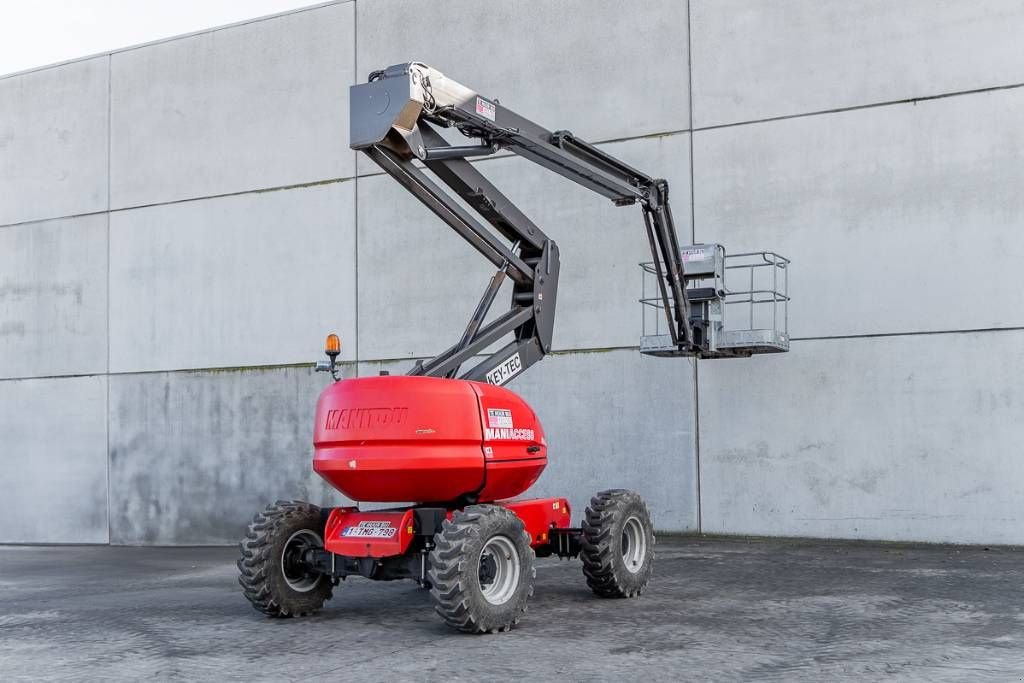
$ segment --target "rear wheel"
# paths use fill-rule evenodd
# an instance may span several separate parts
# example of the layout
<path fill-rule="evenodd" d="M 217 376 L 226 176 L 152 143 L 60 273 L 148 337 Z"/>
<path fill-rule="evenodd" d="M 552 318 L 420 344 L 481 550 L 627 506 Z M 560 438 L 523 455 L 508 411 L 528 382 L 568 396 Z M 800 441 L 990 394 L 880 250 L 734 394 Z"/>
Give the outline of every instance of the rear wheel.
<path fill-rule="evenodd" d="M 451 519 L 445 521 L 442 530 L 435 535 L 435 547 L 431 550 L 429 579 L 436 610 L 447 624 L 463 632 L 478 633 L 510 630 L 527 610 L 527 601 L 532 594 L 535 575 L 534 554 L 522 521 L 511 511 L 496 505 L 473 505 L 454 513 Z"/>
<path fill-rule="evenodd" d="M 600 597 L 619 598 L 639 596 L 647 586 L 653 571 L 654 549 L 655 539 L 649 513 L 643 501 L 637 493 L 621 489 L 600 492 L 595 495 L 586 511 L 586 519 L 583 525 L 582 553 L 583 569 L 589 587 Z"/>
<path fill-rule="evenodd" d="M 240 573 L 239 582 L 246 597 L 256 610 L 273 617 L 305 616 L 319 609 L 332 594 L 332 582 L 326 577 L 308 568 L 301 560 L 308 549 L 323 548 L 323 523 L 319 507 L 300 501 L 278 501 L 255 516 L 249 526 L 246 536 L 240 544 L 241 556 L 237 563 Z"/>

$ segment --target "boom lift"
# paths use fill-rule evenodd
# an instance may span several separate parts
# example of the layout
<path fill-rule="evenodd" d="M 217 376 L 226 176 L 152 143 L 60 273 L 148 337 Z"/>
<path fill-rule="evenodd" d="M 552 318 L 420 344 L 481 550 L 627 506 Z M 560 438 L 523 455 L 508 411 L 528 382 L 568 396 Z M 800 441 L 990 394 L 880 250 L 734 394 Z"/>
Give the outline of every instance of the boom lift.
<path fill-rule="evenodd" d="M 725 358 L 788 350 L 786 320 L 788 260 L 767 251 L 729 257 L 717 243 L 680 247 L 670 207 L 668 182 L 648 176 L 567 131 L 552 132 L 422 64 L 412 61 L 372 73 L 367 83 L 351 87 L 350 147 L 360 150 L 473 246 L 496 268 L 459 340 L 434 358 L 418 363 L 405 375 L 339 380 L 335 369 L 341 343 L 332 333 L 318 370 L 330 371 L 336 381 L 321 393 L 316 412 L 314 470 L 356 502 L 414 503 L 372 512 L 354 506 L 323 509 L 298 501 L 279 501 L 256 516 L 241 545 L 240 584 L 256 609 L 272 616 L 299 616 L 319 609 L 340 580 L 352 575 L 384 580 L 411 578 L 431 590 L 438 613 L 449 625 L 466 632 L 505 631 L 519 621 L 533 592 L 534 556 L 581 557 L 588 586 L 600 597 L 637 597 L 645 588 L 652 572 L 654 533 L 648 510 L 638 494 L 617 488 L 600 492 L 592 498 L 581 527 L 573 527 L 566 498 L 510 500 L 532 486 L 547 464 L 547 442 L 538 418 L 518 395 L 502 387 L 551 352 L 559 267 L 559 247 L 486 179 L 470 160 L 508 150 L 623 205 L 640 204 L 652 260 L 641 265 L 645 283 L 644 328 L 639 350 L 650 355 Z M 488 314 L 505 280 L 512 282 L 511 308 L 487 323 Z M 733 303 L 749 309 L 749 329 L 727 327 L 724 312 Z M 749 280 L 749 289 L 726 288 L 726 272 L 739 269 Z M 451 145 L 439 129 L 458 131 L 471 142 Z"/>

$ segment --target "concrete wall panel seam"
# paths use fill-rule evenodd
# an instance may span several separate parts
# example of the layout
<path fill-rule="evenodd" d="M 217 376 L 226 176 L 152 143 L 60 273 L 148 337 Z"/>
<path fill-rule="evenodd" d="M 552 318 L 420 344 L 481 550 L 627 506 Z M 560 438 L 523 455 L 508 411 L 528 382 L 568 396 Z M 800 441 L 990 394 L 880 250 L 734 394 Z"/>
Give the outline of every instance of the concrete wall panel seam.
<path fill-rule="evenodd" d="M 772 122 L 865 110 L 908 104 L 912 105 L 930 101 L 969 96 L 1008 90 L 1014 90 L 1024 87 L 1024 83 L 1015 83 L 1011 84 L 944 93 L 893 100 L 889 100 L 837 108 L 819 110 L 793 114 L 734 122 L 693 128 L 693 132 L 700 132 L 739 127 Z"/>
<path fill-rule="evenodd" d="M 701 467 L 700 462 L 701 454 L 700 443 L 699 402 L 699 369 L 697 361 L 692 361 L 692 376 L 694 436 L 695 484 L 696 530 L 700 534 L 703 528 L 701 494 Z M 691 95 L 688 104 L 688 127 L 693 131 L 693 61 L 692 54 L 693 36 L 691 16 L 691 10 L 692 0 L 686 1 L 687 61 L 687 87 Z M 690 243 L 696 243 L 696 222 L 694 198 L 694 147 L 691 134 L 691 143 L 689 147 L 690 233 Z"/>
<path fill-rule="evenodd" d="M 111 109 L 112 105 L 111 90 L 111 83 L 112 59 L 108 55 L 107 62 L 108 71 L 107 86 L 107 162 L 106 233 L 105 238 L 107 255 L 106 264 L 106 285 L 107 289 L 106 306 L 106 350 L 105 407 L 104 423 L 105 431 L 106 494 L 106 511 L 107 543 L 110 543 L 111 529 L 110 458 L 110 372 L 111 368 L 110 355 L 111 351 L 110 336 L 110 290 L 111 278 L 110 263 L 111 259 L 110 248 L 111 244 L 110 235 L 110 207 L 111 143 L 111 132 L 112 124 Z"/>

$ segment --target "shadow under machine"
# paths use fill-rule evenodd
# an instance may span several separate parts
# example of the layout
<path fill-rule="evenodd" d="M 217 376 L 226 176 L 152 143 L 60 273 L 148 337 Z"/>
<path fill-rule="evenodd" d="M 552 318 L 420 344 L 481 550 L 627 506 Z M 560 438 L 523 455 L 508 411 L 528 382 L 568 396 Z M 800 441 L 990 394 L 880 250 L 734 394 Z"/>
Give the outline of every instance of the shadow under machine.
<path fill-rule="evenodd" d="M 240 582 L 253 607 L 271 616 L 298 616 L 318 610 L 341 580 L 353 575 L 382 580 L 410 578 L 431 590 L 436 610 L 451 627 L 468 632 L 507 630 L 519 621 L 533 592 L 535 556 L 580 557 L 587 583 L 598 597 L 636 597 L 646 588 L 653 566 L 654 531 L 646 505 L 636 492 L 613 488 L 596 493 L 576 526 L 566 498 L 516 499 L 538 479 L 547 464 L 548 444 L 538 417 L 521 397 L 504 387 L 551 351 L 560 260 L 557 244 L 500 192 L 471 160 L 504 151 L 526 158 L 622 206 L 638 204 L 652 258 L 643 265 L 641 354 L 731 359 L 787 350 L 788 260 L 771 252 L 729 254 L 719 244 L 679 245 L 670 207 L 668 183 L 641 172 L 569 132 L 546 129 L 423 64 L 413 61 L 371 73 L 369 82 L 351 87 L 350 146 L 366 155 L 483 255 L 496 268 L 458 341 L 435 357 L 414 365 L 407 374 L 340 380 L 335 367 L 341 344 L 335 335 L 328 335 L 327 360 L 317 364 L 336 380 L 321 393 L 316 410 L 314 470 L 354 501 L 393 503 L 398 507 L 370 510 L 354 506 L 322 508 L 299 501 L 278 501 L 256 516 L 241 544 Z M 511 282 L 509 310 L 489 316 L 501 288 Z"/>

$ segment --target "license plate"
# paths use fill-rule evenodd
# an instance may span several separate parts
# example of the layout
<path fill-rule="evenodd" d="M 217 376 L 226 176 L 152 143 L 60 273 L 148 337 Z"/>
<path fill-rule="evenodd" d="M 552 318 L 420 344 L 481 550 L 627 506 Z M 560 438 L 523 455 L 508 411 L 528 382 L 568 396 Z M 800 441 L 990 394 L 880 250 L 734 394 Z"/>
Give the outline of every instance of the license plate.
<path fill-rule="evenodd" d="M 345 537 L 374 538 L 393 538 L 398 530 L 390 522 L 382 521 L 363 521 L 357 525 L 344 528 L 341 535 Z"/>

